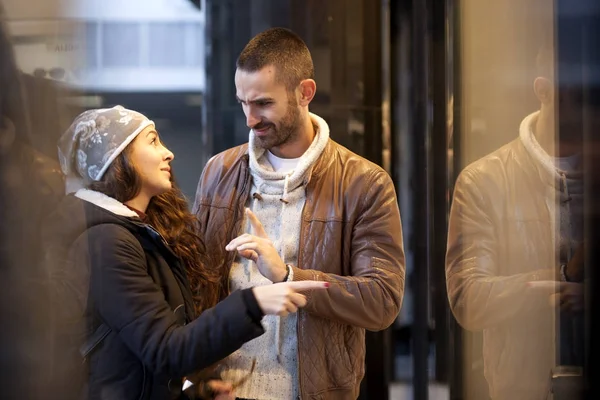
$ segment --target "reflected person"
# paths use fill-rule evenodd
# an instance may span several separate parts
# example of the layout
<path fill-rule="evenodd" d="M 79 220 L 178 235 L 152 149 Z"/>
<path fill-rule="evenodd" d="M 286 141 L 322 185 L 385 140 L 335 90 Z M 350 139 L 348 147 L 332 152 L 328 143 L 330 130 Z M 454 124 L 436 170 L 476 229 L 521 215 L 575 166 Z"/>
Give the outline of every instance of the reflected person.
<path fill-rule="evenodd" d="M 577 325 L 582 308 L 582 270 L 583 238 L 582 131 L 577 118 L 581 104 L 577 91 L 566 88 L 560 90 L 561 111 L 560 118 L 556 115 L 558 91 L 554 81 L 552 53 L 548 48 L 542 48 L 537 57 L 537 77 L 532 85 L 541 108 L 523 119 L 518 138 L 465 168 L 460 174 L 456 183 L 450 215 L 446 268 L 447 289 L 451 308 L 460 325 L 468 330 L 483 331 L 484 372 L 492 399 L 545 399 L 549 388 L 550 372 L 555 366 L 563 364 L 576 365 L 581 362 L 581 349 L 576 349 L 577 339 L 566 325 Z M 559 141 L 555 142 L 555 130 L 560 130 Z"/>

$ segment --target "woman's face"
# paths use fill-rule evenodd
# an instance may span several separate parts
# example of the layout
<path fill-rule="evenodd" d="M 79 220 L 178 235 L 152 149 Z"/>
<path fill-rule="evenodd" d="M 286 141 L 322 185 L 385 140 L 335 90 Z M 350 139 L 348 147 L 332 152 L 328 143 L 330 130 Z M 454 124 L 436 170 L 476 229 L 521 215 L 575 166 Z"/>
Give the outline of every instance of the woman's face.
<path fill-rule="evenodd" d="M 143 130 L 136 138 L 131 145 L 130 159 L 141 178 L 141 191 L 150 198 L 161 194 L 172 188 L 170 163 L 174 158 L 174 154 L 163 145 L 153 124 Z"/>

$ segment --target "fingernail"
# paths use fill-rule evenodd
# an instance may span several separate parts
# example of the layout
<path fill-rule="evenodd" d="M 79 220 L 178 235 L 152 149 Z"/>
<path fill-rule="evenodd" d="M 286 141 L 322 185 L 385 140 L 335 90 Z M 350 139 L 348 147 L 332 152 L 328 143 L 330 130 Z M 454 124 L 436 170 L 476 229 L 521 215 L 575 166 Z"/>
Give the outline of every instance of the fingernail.
<path fill-rule="evenodd" d="M 324 285 L 325 288 L 329 288 L 330 287 L 330 283 L 329 282 L 325 282 Z"/>

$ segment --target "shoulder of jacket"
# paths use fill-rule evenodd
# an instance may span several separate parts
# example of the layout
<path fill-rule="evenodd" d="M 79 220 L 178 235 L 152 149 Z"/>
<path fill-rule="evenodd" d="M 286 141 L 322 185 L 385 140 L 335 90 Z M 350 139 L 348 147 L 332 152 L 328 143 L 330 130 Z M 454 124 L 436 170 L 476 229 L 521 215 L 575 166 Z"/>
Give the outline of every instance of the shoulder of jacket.
<path fill-rule="evenodd" d="M 142 246 L 138 237 L 131 230 L 124 226 L 116 223 L 102 223 L 88 228 L 80 237 L 87 236 L 87 240 L 102 245 L 102 244 L 114 246 L 133 247 L 137 250 L 142 250 Z"/>
<path fill-rule="evenodd" d="M 476 181 L 493 179 L 496 180 L 504 175 L 503 171 L 509 167 L 509 163 L 512 163 L 522 156 L 523 149 L 518 138 L 469 164 L 459 173 L 459 180 Z"/>
<path fill-rule="evenodd" d="M 248 153 L 248 144 L 247 143 L 228 149 L 217 154 L 210 158 L 206 164 L 206 168 L 214 167 L 219 166 L 223 167 L 227 167 L 232 165 L 241 158 Z"/>
<path fill-rule="evenodd" d="M 339 157 L 339 161 L 343 166 L 345 175 L 350 174 L 353 178 L 353 180 L 357 180 L 361 182 L 375 183 L 382 178 L 386 181 L 391 181 L 391 177 L 389 175 L 382 167 L 371 161 L 357 154 L 340 144 L 332 140 L 330 140 L 331 151 Z"/>
<path fill-rule="evenodd" d="M 324 153 L 326 157 L 338 158 L 339 161 L 345 165 L 351 162 L 353 166 L 359 166 L 363 171 L 386 172 L 383 168 L 375 163 L 356 153 L 331 139 Z"/>

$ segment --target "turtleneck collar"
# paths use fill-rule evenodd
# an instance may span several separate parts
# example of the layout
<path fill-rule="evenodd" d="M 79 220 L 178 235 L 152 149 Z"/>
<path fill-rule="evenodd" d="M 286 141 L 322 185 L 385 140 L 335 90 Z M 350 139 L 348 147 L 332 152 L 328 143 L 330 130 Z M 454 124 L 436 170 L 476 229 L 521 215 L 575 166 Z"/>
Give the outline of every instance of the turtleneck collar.
<path fill-rule="evenodd" d="M 308 172 L 314 165 L 321 155 L 327 144 L 329 139 L 329 128 L 326 122 L 320 117 L 310 112 L 311 121 L 317 126 L 317 130 L 314 140 L 306 151 L 301 157 L 295 169 L 287 173 L 279 172 L 275 172 L 269 162 L 265 154 L 266 150 L 260 147 L 256 142 L 254 132 L 251 130 L 249 134 L 249 144 L 248 148 L 249 158 L 249 162 L 251 174 L 259 191 L 266 193 L 274 193 L 285 191 L 292 191 L 302 185 L 308 176 Z"/>

